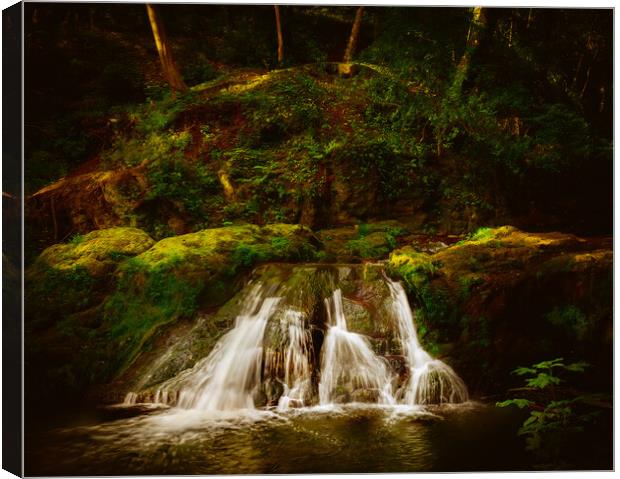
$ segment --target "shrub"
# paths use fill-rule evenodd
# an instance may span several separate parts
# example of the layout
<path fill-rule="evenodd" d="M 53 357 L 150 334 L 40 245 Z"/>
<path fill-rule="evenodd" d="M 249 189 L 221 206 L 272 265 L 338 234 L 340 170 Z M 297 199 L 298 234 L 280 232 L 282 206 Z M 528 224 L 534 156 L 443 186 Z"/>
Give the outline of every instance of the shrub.
<path fill-rule="evenodd" d="M 605 405 L 604 396 L 593 394 L 584 394 L 575 396 L 571 389 L 560 390 L 559 386 L 568 380 L 560 377 L 558 373 L 582 373 L 588 366 L 586 362 L 564 363 L 562 357 L 551 360 L 541 362 L 528 367 L 521 367 L 514 370 L 515 374 L 525 377 L 526 390 L 538 393 L 537 397 L 509 399 L 495 404 L 499 407 L 515 406 L 521 409 L 527 409 L 531 412 L 519 429 L 517 434 L 525 436 L 527 449 L 535 453 L 539 459 L 564 467 L 561 463 L 562 453 L 572 441 L 578 441 L 584 430 L 595 422 L 601 411 L 596 405 Z"/>

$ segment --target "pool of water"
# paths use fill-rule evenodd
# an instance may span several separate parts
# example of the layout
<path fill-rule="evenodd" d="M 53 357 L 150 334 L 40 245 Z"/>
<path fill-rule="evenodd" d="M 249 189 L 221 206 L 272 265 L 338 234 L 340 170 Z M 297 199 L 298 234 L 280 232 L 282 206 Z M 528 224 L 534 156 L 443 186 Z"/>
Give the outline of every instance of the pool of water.
<path fill-rule="evenodd" d="M 263 410 L 210 414 L 189 410 L 150 408 L 113 408 L 88 416 L 82 415 L 76 424 L 28 434 L 26 448 L 26 475 L 237 474 L 285 473 L 318 473 L 527 470 L 533 467 L 522 440 L 515 433 L 524 417 L 516 411 L 471 402 L 458 405 L 426 407 L 386 407 L 362 405 L 305 408 L 281 412 Z"/>

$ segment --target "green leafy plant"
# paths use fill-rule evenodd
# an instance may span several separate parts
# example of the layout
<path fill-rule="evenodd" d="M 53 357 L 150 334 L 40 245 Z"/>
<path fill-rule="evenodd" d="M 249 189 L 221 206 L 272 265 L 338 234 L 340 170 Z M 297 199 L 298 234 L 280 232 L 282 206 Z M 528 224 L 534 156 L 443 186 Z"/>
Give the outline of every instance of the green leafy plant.
<path fill-rule="evenodd" d="M 515 406 L 521 409 L 527 409 L 531 412 L 519 429 L 518 434 L 526 437 L 526 448 L 547 459 L 557 458 L 572 434 L 582 432 L 585 427 L 595 419 L 599 412 L 592 409 L 591 405 L 600 399 L 600 395 L 588 394 L 574 395 L 569 388 L 559 389 L 560 385 L 566 382 L 565 378 L 560 377 L 560 373 L 582 373 L 589 365 L 582 361 L 566 364 L 562 357 L 534 364 L 530 367 L 519 367 L 512 372 L 525 378 L 526 387 L 519 390 L 529 393 L 530 398 L 515 398 L 495 403 L 499 407 Z"/>

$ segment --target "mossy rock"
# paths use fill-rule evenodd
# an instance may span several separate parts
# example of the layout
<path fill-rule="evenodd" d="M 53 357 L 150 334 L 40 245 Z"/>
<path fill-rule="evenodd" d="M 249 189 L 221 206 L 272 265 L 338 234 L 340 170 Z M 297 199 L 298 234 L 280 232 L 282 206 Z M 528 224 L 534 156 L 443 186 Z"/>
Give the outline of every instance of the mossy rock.
<path fill-rule="evenodd" d="M 328 260 L 335 262 L 356 262 L 360 260 L 346 246 L 350 240 L 354 240 L 359 235 L 355 226 L 347 226 L 338 228 L 326 229 L 317 232 L 318 237 L 322 243 Z"/>
<path fill-rule="evenodd" d="M 310 260 L 315 257 L 317 241 L 310 230 L 300 225 L 277 224 L 261 227 L 254 225 L 232 226 L 206 230 L 161 240 L 148 250 L 126 262 L 119 270 L 119 280 L 117 290 L 106 303 L 106 318 L 110 325 L 109 334 L 112 343 L 121 347 L 122 353 L 116 355 L 117 366 L 122 369 L 132 362 L 140 352 L 146 342 L 157 329 L 180 318 L 193 316 L 198 309 L 221 304 L 229 298 L 237 288 L 235 277 L 257 263 L 268 261 L 289 261 Z"/>
<path fill-rule="evenodd" d="M 433 262 L 431 255 L 418 251 L 409 245 L 394 251 L 390 254 L 388 269 L 394 274 L 403 279 L 410 289 L 420 288 L 424 284 L 430 280 L 437 270 L 437 264 Z"/>
<path fill-rule="evenodd" d="M 69 242 L 52 246 L 43 251 L 36 261 L 29 274 L 36 274 L 38 268 L 54 268 L 61 271 L 70 270 L 76 267 L 84 268 L 92 276 L 97 277 L 108 273 L 111 266 L 115 266 L 119 261 L 146 251 L 155 244 L 154 240 L 142 230 L 129 227 L 118 227 L 92 231 L 85 235 L 76 235 Z"/>
<path fill-rule="evenodd" d="M 345 248 L 352 254 L 362 259 L 378 259 L 385 258 L 396 245 L 396 241 L 394 237 L 390 232 L 378 231 L 374 231 L 349 241 L 345 244 Z"/>
<path fill-rule="evenodd" d="M 83 236 L 76 236 L 67 243 L 54 245 L 44 250 L 34 263 L 26 272 L 26 303 L 28 310 L 33 312 L 27 316 L 42 320 L 58 314 L 66 315 L 93 306 L 108 292 L 113 282 L 109 279 L 120 263 L 149 249 L 154 243 L 153 239 L 142 230 L 126 227 L 119 227 L 93 231 Z"/>
<path fill-rule="evenodd" d="M 59 351 L 57 365 L 52 359 L 49 363 L 49 377 L 67 378 L 74 385 L 73 390 L 79 390 L 91 384 L 108 381 L 131 365 L 165 328 L 183 318 L 193 318 L 198 311 L 225 303 L 240 286 L 240 275 L 259 262 L 313 260 L 320 244 L 309 229 L 299 225 L 276 224 L 263 227 L 244 225 L 225 227 L 165 239 L 156 243 L 142 231 L 132 228 L 117 228 L 95 231 L 64 244 L 52 246 L 43 252 L 29 271 L 27 322 L 33 344 L 32 348 L 34 362 L 47 360 L 47 355 L 70 337 L 79 338 L 79 344 L 71 342 L 73 350 L 70 356 Z M 204 343 L 210 346 L 217 335 L 210 331 Z"/>
<path fill-rule="evenodd" d="M 508 373 L 516 367 L 550 357 L 576 355 L 595 364 L 606 364 L 611 350 L 612 285 L 611 278 L 613 255 L 610 241 L 598 238 L 586 239 L 563 233 L 528 233 L 509 226 L 495 228 L 483 228 L 462 241 L 432 254 L 423 253 L 410 245 L 391 252 L 388 268 L 390 274 L 404 281 L 413 307 L 417 310 L 416 321 L 421 342 L 427 349 L 450 355 L 457 372 L 463 375 L 473 390 L 518 385 Z M 441 348 L 440 344 L 452 344 L 448 351 Z"/>
<path fill-rule="evenodd" d="M 385 258 L 397 245 L 398 239 L 408 234 L 408 228 L 397 220 L 387 220 L 378 222 L 362 223 L 355 225 L 321 230 L 316 234 L 322 242 L 328 260 L 336 262 L 359 262 L 364 260 Z"/>
<path fill-rule="evenodd" d="M 136 259 L 148 269 L 161 268 L 173 268 L 187 271 L 207 269 L 214 272 L 228 271 L 234 274 L 238 268 L 250 266 L 258 261 L 269 261 L 310 260 L 314 257 L 317 241 L 310 230 L 300 225 L 269 225 L 262 228 L 251 224 L 202 230 L 198 232 L 163 239 Z"/>
<path fill-rule="evenodd" d="M 343 310 L 347 323 L 347 327 L 349 331 L 369 336 L 374 333 L 374 324 L 370 312 L 360 304 L 347 298 L 343 298 Z"/>

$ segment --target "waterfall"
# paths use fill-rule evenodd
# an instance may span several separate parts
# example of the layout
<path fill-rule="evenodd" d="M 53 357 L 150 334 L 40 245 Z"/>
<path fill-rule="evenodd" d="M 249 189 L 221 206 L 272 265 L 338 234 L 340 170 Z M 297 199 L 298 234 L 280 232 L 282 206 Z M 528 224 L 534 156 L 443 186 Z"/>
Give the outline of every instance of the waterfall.
<path fill-rule="evenodd" d="M 178 394 L 177 404 L 180 408 L 213 411 L 222 411 L 242 409 L 254 409 L 254 398 L 261 383 L 263 348 L 263 337 L 266 325 L 280 299 L 276 297 L 264 297 L 264 292 L 259 284 L 252 289 L 245 302 L 243 311 L 237 316 L 234 328 L 222 337 L 208 357 L 199 363 L 185 376 Z M 162 395 L 166 388 L 158 390 L 157 395 Z"/>
<path fill-rule="evenodd" d="M 421 405 L 465 402 L 469 398 L 465 384 L 447 364 L 430 356 L 419 343 L 412 313 L 403 286 L 384 277 L 381 268 L 370 276 L 366 267 L 318 266 L 284 267 L 275 265 L 248 284 L 228 309 L 222 308 L 224 317 L 236 310 L 234 327 L 221 337 L 209 355 L 154 388 L 139 389 L 166 371 L 176 352 L 192 342 L 181 341 L 167 350 L 146 371 L 136 390 L 127 394 L 124 405 L 149 402 L 205 411 L 225 411 L 274 407 L 281 411 L 318 404 L 322 406 L 346 403 L 371 403 L 385 405 Z M 209 318 L 205 317 L 188 334 L 196 334 Z M 347 304 L 343 306 L 343 291 L 346 291 Z M 313 330 L 321 340 L 313 341 Z M 396 361 L 391 364 L 386 357 Z"/>
<path fill-rule="evenodd" d="M 341 289 L 336 289 L 331 298 L 324 299 L 328 317 L 328 329 L 323 348 L 321 366 L 321 379 L 319 385 L 319 397 L 321 405 L 327 405 L 336 402 L 349 402 L 353 401 L 370 402 L 378 402 L 384 404 L 394 404 L 392 393 L 392 376 L 389 371 L 387 362 L 375 354 L 364 336 L 348 331 L 346 320 L 343 310 Z"/>
<path fill-rule="evenodd" d="M 413 317 L 405 292 L 401 284 L 387 279 L 392 301 L 391 305 L 397 322 L 402 349 L 407 361 L 409 372 L 409 377 L 406 383 L 398 390 L 397 397 L 407 405 L 452 403 L 465 402 L 468 398 L 467 388 L 461 379 L 448 365 L 437 359 L 433 359 L 421 346 L 418 339 Z"/>

